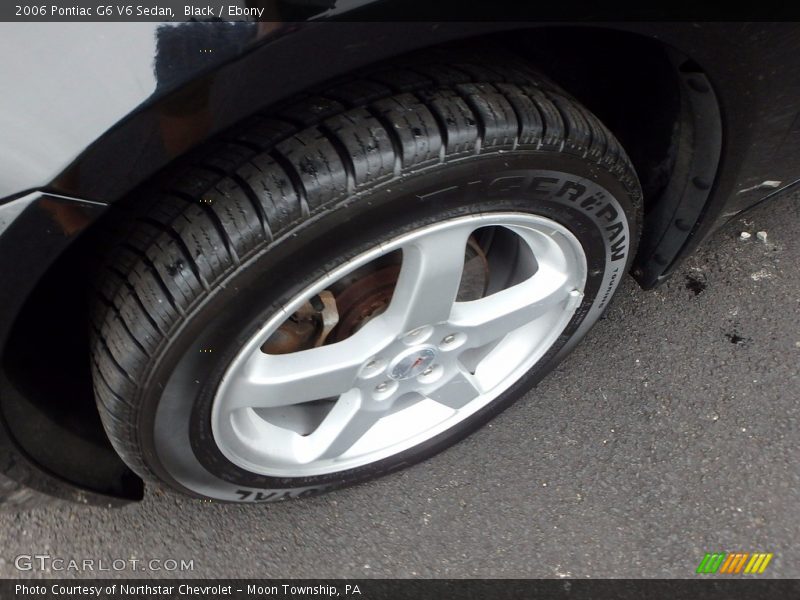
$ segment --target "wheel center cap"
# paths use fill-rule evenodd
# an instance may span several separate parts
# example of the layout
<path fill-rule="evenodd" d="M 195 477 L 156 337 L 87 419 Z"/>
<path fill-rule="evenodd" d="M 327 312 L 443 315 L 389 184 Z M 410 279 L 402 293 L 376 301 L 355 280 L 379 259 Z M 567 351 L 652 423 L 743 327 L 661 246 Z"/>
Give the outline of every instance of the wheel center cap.
<path fill-rule="evenodd" d="M 395 380 L 403 380 L 412 378 L 417 376 L 424 372 L 435 360 L 437 353 L 434 347 L 429 346 L 420 348 L 412 348 L 399 354 L 390 364 L 389 369 L 389 376 Z"/>

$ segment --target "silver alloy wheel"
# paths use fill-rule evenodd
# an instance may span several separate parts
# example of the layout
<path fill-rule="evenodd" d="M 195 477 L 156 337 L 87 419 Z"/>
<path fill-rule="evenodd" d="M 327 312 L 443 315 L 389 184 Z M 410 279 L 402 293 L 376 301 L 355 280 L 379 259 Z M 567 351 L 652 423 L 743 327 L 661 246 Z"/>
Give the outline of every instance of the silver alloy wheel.
<path fill-rule="evenodd" d="M 492 213 L 453 219 L 425 227 L 386 242 L 340 266 L 298 295 L 256 333 L 229 365 L 214 398 L 211 417 L 212 433 L 221 452 L 233 463 L 253 473 L 277 477 L 299 477 L 326 474 L 366 465 L 416 446 L 459 423 L 498 397 L 540 360 L 564 330 L 582 300 L 587 271 L 585 254 L 579 241 L 568 229 L 551 219 L 526 213 Z M 399 277 L 389 307 L 346 339 L 320 347 L 283 354 L 264 354 L 262 344 L 302 305 L 336 281 L 381 256 L 397 250 L 403 251 Z M 467 238 L 481 227 L 500 227 L 514 232 L 529 250 L 514 267 L 515 284 L 478 300 L 456 301 L 461 282 Z M 313 431 L 298 433 L 298 429 L 263 416 L 277 411 L 314 424 Z M 321 414 L 320 403 L 331 407 Z"/>

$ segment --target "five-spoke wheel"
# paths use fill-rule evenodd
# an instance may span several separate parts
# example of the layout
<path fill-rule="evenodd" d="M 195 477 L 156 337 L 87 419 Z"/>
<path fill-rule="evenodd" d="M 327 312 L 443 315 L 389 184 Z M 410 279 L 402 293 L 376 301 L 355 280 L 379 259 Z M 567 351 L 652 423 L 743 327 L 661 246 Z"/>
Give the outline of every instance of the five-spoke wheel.
<path fill-rule="evenodd" d="M 212 422 L 216 442 L 229 460 L 250 471 L 275 476 L 314 475 L 367 464 L 417 444 L 462 420 L 504 391 L 539 359 L 564 329 L 582 299 L 587 265 L 580 243 L 563 225 L 537 215 L 503 213 L 454 219 L 418 229 L 347 262 L 296 297 L 246 345 L 227 370 L 213 403 Z M 342 341 L 280 355 L 265 353 L 262 347 L 279 326 L 314 297 L 358 269 L 398 249 L 403 257 L 389 305 Z M 491 255 L 509 269 L 503 272 L 504 281 L 489 279 L 491 294 L 466 302 L 457 299 L 466 284 L 463 275 L 469 240 L 476 234 L 492 231 L 494 240 L 504 234 L 506 256 Z"/>

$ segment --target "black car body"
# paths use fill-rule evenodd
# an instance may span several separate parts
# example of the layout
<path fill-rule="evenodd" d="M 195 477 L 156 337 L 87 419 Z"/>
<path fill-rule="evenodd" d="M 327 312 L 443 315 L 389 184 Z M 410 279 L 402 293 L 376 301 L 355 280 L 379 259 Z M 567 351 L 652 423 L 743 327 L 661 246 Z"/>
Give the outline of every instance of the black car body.
<path fill-rule="evenodd" d="M 444 22 L 345 20 L 370 8 L 363 5 L 354 12 L 323 6 L 304 6 L 305 20 L 294 14 L 287 22 L 89 23 L 7 23 L 0 27 L 3 56 L 0 73 L 5 93 L 0 96 L 0 343 L 2 359 L 0 406 L 3 421 L 0 468 L 10 478 L 58 496 L 104 502 L 140 497 L 142 483 L 124 466 L 107 443 L 94 410 L 86 347 L 86 258 L 109 207 L 195 147 L 239 121 L 321 84 L 376 62 L 441 44 L 504 45 L 523 55 L 599 116 L 628 150 L 646 192 L 643 235 L 632 273 L 645 289 L 657 285 L 716 228 L 748 208 L 794 185 L 800 176 L 800 27 L 782 23 L 600 22 Z"/>

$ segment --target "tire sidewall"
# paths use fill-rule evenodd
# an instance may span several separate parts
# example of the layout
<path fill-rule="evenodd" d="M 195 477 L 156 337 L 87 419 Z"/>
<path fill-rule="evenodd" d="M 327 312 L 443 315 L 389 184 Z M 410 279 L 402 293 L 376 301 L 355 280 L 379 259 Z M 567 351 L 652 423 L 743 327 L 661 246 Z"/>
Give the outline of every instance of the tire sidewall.
<path fill-rule="evenodd" d="M 577 156 L 547 152 L 496 152 L 492 155 L 468 157 L 423 169 L 400 180 L 389 181 L 317 211 L 247 259 L 193 309 L 161 349 L 141 387 L 138 429 L 145 462 L 160 478 L 184 493 L 221 500 L 256 502 L 308 496 L 389 473 L 429 457 L 469 434 L 515 401 L 546 375 L 572 348 L 604 312 L 635 251 L 638 234 L 635 206 L 638 190 L 627 189 L 614 174 Z M 587 257 L 587 282 L 583 301 L 559 338 L 537 364 L 490 403 L 451 428 L 417 446 L 368 465 L 324 475 L 292 478 L 270 477 L 246 472 L 223 457 L 211 435 L 210 412 L 216 389 L 228 365 L 244 345 L 283 304 L 333 268 L 383 242 L 426 225 L 462 216 L 490 212 L 525 212 L 548 217 L 567 227 L 581 242 Z"/>

